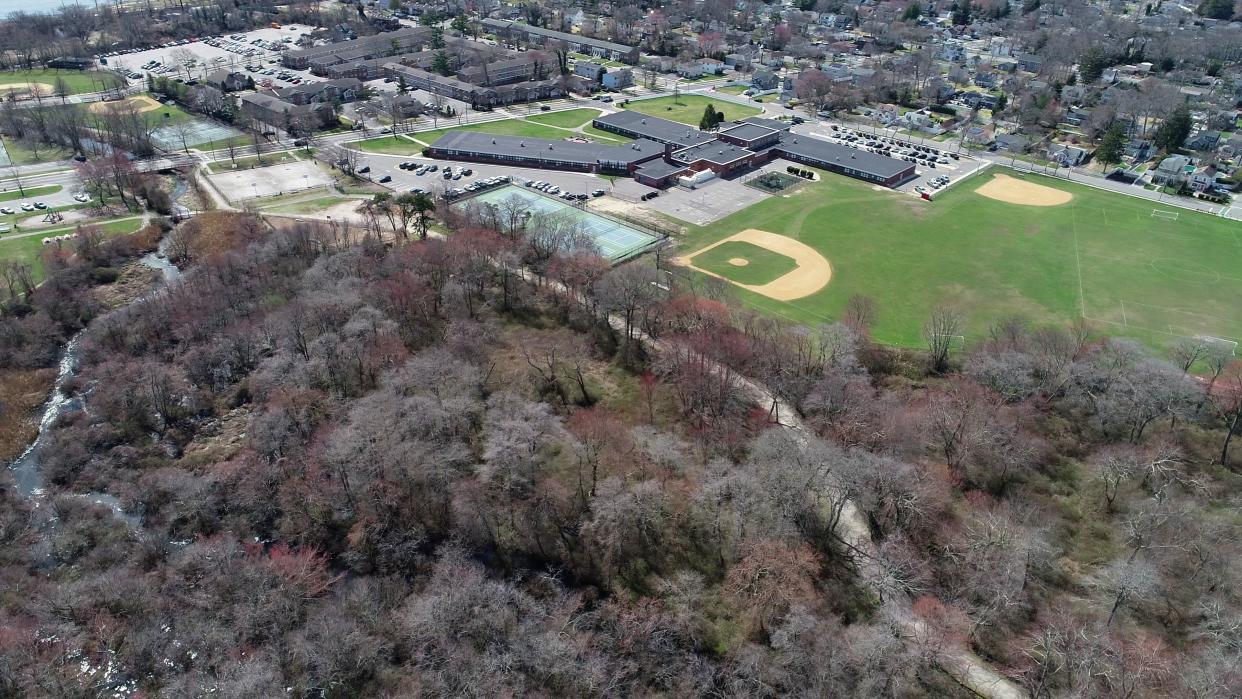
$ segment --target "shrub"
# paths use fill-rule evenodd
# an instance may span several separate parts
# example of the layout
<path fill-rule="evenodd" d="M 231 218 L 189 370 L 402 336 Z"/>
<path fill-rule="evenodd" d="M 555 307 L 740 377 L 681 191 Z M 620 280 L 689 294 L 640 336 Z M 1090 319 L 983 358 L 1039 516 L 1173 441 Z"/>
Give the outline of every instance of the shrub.
<path fill-rule="evenodd" d="M 119 276 L 119 272 L 116 268 L 110 267 L 96 267 L 91 270 L 91 276 L 93 281 L 97 284 L 110 284 L 116 281 Z"/>

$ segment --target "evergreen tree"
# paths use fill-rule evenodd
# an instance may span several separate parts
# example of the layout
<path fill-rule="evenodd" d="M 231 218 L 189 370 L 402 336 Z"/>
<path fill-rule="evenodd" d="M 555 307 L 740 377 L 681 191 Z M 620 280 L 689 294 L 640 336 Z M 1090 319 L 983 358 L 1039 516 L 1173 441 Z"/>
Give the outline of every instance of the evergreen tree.
<path fill-rule="evenodd" d="M 972 9 L 970 0 L 957 0 L 954 4 L 952 10 L 952 21 L 954 25 L 962 26 L 969 25 L 972 21 Z"/>
<path fill-rule="evenodd" d="M 1120 122 L 1114 120 L 1108 128 L 1098 148 L 1095 153 L 1095 157 L 1106 170 L 1108 165 L 1120 163 L 1125 148 L 1125 130 Z"/>
<path fill-rule="evenodd" d="M 1189 135 L 1192 127 L 1192 121 L 1187 107 L 1183 104 L 1176 108 L 1163 122 L 1157 130 L 1153 139 L 1154 145 L 1168 153 L 1176 152 L 1182 145 Z"/>
<path fill-rule="evenodd" d="M 1196 10 L 1198 14 L 1204 17 L 1220 20 L 1228 20 L 1233 16 L 1234 10 L 1234 4 L 1233 0 L 1202 0 Z"/>
<path fill-rule="evenodd" d="M 917 21 L 921 15 L 921 10 L 918 2 L 911 2 L 907 7 L 903 15 L 903 19 L 907 21 Z"/>
<path fill-rule="evenodd" d="M 449 56 L 445 51 L 441 50 L 434 54 L 431 66 L 433 70 L 441 75 L 446 76 L 450 75 L 452 71 Z"/>
<path fill-rule="evenodd" d="M 445 42 L 442 28 L 437 26 L 432 29 L 431 44 L 432 48 L 437 49 L 445 48 Z"/>
<path fill-rule="evenodd" d="M 1084 83 L 1092 83 L 1099 79 L 1104 71 L 1111 63 L 1109 56 L 1099 46 L 1092 46 L 1083 53 L 1079 60 L 1079 68 L 1078 72 Z"/>

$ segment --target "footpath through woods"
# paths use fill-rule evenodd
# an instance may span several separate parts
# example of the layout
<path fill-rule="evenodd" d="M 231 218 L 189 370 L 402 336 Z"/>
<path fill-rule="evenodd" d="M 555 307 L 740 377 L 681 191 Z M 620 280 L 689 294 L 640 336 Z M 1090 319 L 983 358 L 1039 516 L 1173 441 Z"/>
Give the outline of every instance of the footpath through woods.
<path fill-rule="evenodd" d="M 989 699 L 1029 699 L 1029 694 L 968 649 L 944 645 L 937 632 L 914 614 L 909 600 L 888 595 L 899 635 L 908 640 L 927 641 L 939 647 L 935 655 L 937 664 L 960 685 L 977 695 Z M 860 578 L 879 598 L 886 575 L 878 558 L 866 518 L 852 500 L 841 500 L 840 493 L 824 493 L 821 497 L 829 511 L 827 521 L 836 516 L 834 535 L 852 555 Z M 711 371 L 732 377 L 756 405 L 768 407 L 774 423 L 792 432 L 803 442 L 815 435 L 803 422 L 794 408 L 764 385 L 708 357 L 697 355 Z M 615 333 L 630 333 L 632 338 L 643 343 L 656 354 L 694 351 L 675 343 L 653 337 L 635 327 L 628 327 L 624 317 L 610 314 L 606 319 Z M 517 273 L 523 280 L 536 286 L 552 287 L 558 292 L 576 300 L 586 308 L 590 307 L 577 292 L 558 282 L 544 278 L 522 267 Z"/>

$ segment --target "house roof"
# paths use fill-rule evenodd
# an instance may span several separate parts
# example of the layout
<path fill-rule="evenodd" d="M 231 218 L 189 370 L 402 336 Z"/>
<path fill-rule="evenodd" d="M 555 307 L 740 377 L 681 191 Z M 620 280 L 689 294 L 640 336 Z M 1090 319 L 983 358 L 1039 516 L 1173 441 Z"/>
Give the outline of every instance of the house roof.
<path fill-rule="evenodd" d="M 543 28 L 522 23 L 488 18 L 480 22 L 487 29 L 506 31 L 513 26 L 528 33 L 548 38 L 565 40 L 606 50 L 627 53 L 632 51 L 634 47 L 613 42 Z"/>

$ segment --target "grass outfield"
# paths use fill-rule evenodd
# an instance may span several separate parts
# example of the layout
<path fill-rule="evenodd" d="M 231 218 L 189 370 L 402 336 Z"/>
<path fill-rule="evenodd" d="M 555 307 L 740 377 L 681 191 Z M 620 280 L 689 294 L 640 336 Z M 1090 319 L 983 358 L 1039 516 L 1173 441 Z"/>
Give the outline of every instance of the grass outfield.
<path fill-rule="evenodd" d="M 581 108 L 562 111 L 537 114 L 527 117 L 528 121 L 561 128 L 572 129 L 588 123 L 603 112 L 597 109 Z"/>
<path fill-rule="evenodd" d="M 768 283 L 793 270 L 798 265 L 792 258 L 743 241 L 730 241 L 721 244 L 692 258 L 691 262 L 697 267 L 729 278 L 742 284 L 759 285 Z M 740 266 L 733 264 L 730 260 L 745 260 L 747 264 Z"/>
<path fill-rule="evenodd" d="M 4 90 L 5 86 L 13 87 L 33 83 L 54 86 L 58 78 L 63 79 L 67 86 L 70 94 L 96 92 L 112 88 L 123 80 L 113 74 L 103 71 L 86 71 L 43 69 L 10 71 L 0 72 L 0 91 Z M 53 95 L 54 91 L 48 90 L 47 95 Z"/>
<path fill-rule="evenodd" d="M 627 109 L 692 125 L 697 127 L 702 119 L 706 106 L 710 103 L 715 109 L 724 113 L 726 122 L 758 115 L 762 113 L 762 109 L 723 100 L 713 99 L 699 95 L 682 95 L 678 97 L 670 96 L 644 100 L 629 101 L 624 107 Z"/>
<path fill-rule="evenodd" d="M 872 333 L 881 342 L 909 346 L 922 345 L 921 327 L 933 307 L 944 301 L 960 307 L 968 317 L 967 340 L 984 336 L 990 322 L 1015 313 L 1037 323 L 1067 324 L 1083 315 L 1102 333 L 1131 336 L 1159 347 L 1175 336 L 1202 335 L 1242 341 L 1242 223 L 1182 209 L 1176 222 L 1150 216 L 1157 203 L 1044 177 L 991 168 L 927 202 L 830 173 L 785 197 L 772 197 L 706 227 L 691 226 L 680 247 L 683 255 L 745 229 L 756 228 L 794 237 L 823 253 L 833 265 L 833 279 L 823 290 L 796 301 L 780 302 L 737 288 L 738 296 L 751 305 L 798 322 L 826 322 L 838 318 L 851 294 L 873 297 L 879 307 Z M 1073 200 L 1061 206 L 1039 207 L 1010 204 L 983 197 L 974 191 L 998 172 L 1072 193 Z M 722 275 L 741 269 L 726 264 L 711 270 Z"/>
<path fill-rule="evenodd" d="M 78 226 L 72 226 L 64 228 L 51 229 L 30 235 L 11 236 L 0 239 L 0 262 L 14 260 L 31 265 L 34 279 L 37 283 L 43 280 L 45 273 L 41 259 L 41 253 L 45 247 L 42 242 L 43 238 L 51 237 L 74 232 Z M 99 226 L 104 236 L 110 236 L 134 232 L 142 226 L 142 217 L 128 217 L 123 219 L 91 223 Z"/>
<path fill-rule="evenodd" d="M 44 185 L 46 186 L 24 187 L 24 195 L 20 189 L 15 189 L 10 191 L 0 192 L 0 202 L 31 198 L 57 193 L 63 189 L 63 185 Z"/>

